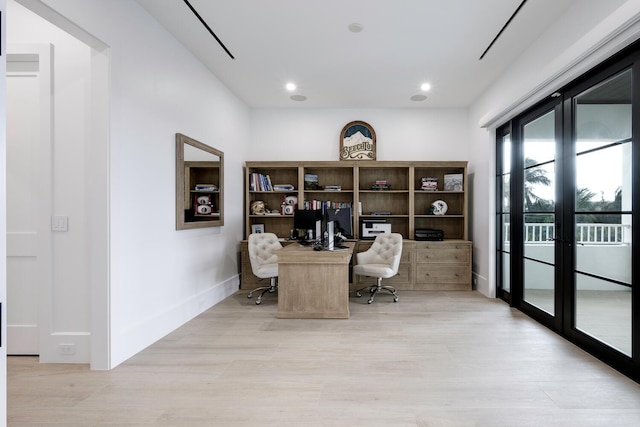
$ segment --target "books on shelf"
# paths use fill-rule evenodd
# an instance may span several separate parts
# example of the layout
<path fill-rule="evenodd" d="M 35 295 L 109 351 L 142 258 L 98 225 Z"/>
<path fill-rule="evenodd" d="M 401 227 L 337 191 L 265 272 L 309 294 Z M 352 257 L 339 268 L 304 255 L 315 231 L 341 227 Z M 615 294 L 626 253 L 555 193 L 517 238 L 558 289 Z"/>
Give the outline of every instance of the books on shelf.
<path fill-rule="evenodd" d="M 248 176 L 250 181 L 249 183 L 250 191 L 274 191 L 273 186 L 269 175 L 264 175 L 260 173 L 252 173 Z"/>
<path fill-rule="evenodd" d="M 438 189 L 438 181 L 436 177 L 424 177 L 422 178 L 421 179 L 421 187 L 420 189 L 424 191 L 437 191 Z"/>
<path fill-rule="evenodd" d="M 326 185 L 324 189 L 327 191 L 341 191 L 341 186 L 339 185 Z"/>
<path fill-rule="evenodd" d="M 195 184 L 194 189 L 196 191 L 217 191 L 220 189 L 214 184 Z"/>
<path fill-rule="evenodd" d="M 294 185 L 290 184 L 273 184 L 273 190 L 276 191 L 294 191 L 295 189 Z"/>
<path fill-rule="evenodd" d="M 339 202 L 324 200 L 305 200 L 302 205 L 299 209 L 308 210 L 321 210 L 332 209 L 347 208 L 351 208 L 352 204 L 348 202 Z"/>
<path fill-rule="evenodd" d="M 377 179 L 373 185 L 372 183 L 371 189 L 374 190 L 389 190 L 391 189 L 391 185 L 388 179 Z"/>

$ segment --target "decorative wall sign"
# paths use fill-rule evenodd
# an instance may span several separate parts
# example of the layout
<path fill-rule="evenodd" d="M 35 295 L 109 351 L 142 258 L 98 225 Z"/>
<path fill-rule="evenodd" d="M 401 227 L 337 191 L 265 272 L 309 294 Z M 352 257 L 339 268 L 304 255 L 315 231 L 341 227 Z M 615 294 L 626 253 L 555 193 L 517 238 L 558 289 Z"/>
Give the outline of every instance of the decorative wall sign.
<path fill-rule="evenodd" d="M 367 123 L 362 121 L 353 121 L 344 126 L 340 135 L 340 151 L 339 160 L 376 160 L 376 139 L 375 132 L 371 126 Z"/>

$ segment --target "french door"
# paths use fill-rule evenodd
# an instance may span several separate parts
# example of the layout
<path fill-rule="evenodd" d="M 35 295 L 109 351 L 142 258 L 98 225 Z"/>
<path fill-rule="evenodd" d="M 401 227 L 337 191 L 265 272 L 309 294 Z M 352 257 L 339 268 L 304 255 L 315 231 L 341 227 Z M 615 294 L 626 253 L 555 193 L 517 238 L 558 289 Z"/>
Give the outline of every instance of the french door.
<path fill-rule="evenodd" d="M 634 247 L 638 206 L 639 150 L 633 136 L 640 134 L 640 114 L 632 108 L 640 96 L 640 62 L 631 54 L 606 66 L 559 92 L 497 130 L 497 182 L 496 230 L 498 296 L 635 379 L 639 381 L 640 309 L 638 290 L 633 287 L 638 268 L 634 272 Z"/>

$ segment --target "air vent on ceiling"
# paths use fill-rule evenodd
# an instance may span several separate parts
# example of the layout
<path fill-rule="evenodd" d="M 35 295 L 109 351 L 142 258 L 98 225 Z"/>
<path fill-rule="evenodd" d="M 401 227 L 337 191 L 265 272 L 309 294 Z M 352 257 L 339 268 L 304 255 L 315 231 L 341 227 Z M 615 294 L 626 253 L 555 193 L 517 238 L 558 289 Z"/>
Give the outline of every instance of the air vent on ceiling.
<path fill-rule="evenodd" d="M 207 23 L 195 9 L 189 2 L 188 0 L 184 0 L 184 2 L 198 19 L 219 44 L 225 51 L 231 59 L 235 59 L 235 58 L 220 39 L 216 35 Z"/>
<path fill-rule="evenodd" d="M 482 60 L 487 53 L 491 48 L 507 27 L 525 4 L 527 0 L 523 0 L 515 11 L 507 21 L 498 33 L 485 50 L 480 57 L 479 60 Z"/>

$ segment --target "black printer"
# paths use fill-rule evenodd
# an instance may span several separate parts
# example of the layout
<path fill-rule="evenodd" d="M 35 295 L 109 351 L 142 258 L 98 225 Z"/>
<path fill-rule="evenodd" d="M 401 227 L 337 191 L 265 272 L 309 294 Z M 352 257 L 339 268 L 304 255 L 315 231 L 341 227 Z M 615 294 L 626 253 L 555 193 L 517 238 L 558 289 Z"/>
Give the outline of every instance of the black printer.
<path fill-rule="evenodd" d="M 415 229 L 415 241 L 442 241 L 444 238 L 444 234 L 442 230 L 432 229 Z"/>

